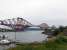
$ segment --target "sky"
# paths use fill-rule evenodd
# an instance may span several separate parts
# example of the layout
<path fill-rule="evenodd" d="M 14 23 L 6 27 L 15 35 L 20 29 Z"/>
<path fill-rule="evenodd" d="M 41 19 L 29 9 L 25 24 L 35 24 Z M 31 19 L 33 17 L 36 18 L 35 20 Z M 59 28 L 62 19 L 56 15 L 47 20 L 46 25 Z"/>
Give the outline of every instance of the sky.
<path fill-rule="evenodd" d="M 65 25 L 66 26 L 67 25 L 66 21 L 67 22 L 66 18 L 67 20 L 67 0 L 0 0 L 0 20 L 3 19 L 14 18 L 18 17 L 22 17 L 32 23 L 32 24 L 36 24 L 37 25 L 43 23 L 47 23 L 49 25 L 54 25 L 58 26 L 61 25 Z"/>

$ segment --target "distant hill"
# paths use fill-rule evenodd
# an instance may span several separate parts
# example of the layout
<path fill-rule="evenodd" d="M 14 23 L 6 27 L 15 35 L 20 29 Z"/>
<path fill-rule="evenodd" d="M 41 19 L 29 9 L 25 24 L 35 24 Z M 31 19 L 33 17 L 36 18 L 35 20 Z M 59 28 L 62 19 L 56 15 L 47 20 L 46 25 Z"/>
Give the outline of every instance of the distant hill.
<path fill-rule="evenodd" d="M 49 27 L 48 24 L 44 23 L 40 24 L 39 26 L 41 29 L 45 29 Z"/>

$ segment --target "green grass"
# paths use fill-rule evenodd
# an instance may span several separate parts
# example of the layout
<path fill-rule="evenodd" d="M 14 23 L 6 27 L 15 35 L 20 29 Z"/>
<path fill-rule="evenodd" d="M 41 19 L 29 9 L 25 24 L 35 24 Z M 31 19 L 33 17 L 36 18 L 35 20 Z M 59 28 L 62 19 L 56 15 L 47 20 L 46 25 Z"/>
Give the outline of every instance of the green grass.
<path fill-rule="evenodd" d="M 22 44 L 17 45 L 17 47 L 15 48 L 11 48 L 8 50 L 67 50 L 67 43 L 64 43 L 60 44 L 62 43 L 53 42 L 49 42 L 45 44 L 44 43 L 40 44 L 26 44 L 22 45 Z"/>
<path fill-rule="evenodd" d="M 63 45 L 53 44 L 54 43 L 50 44 L 44 45 L 28 45 L 20 46 L 20 45 L 15 48 L 8 49 L 11 50 L 67 50 L 67 45 Z M 52 47 L 52 44 L 54 45 Z"/>

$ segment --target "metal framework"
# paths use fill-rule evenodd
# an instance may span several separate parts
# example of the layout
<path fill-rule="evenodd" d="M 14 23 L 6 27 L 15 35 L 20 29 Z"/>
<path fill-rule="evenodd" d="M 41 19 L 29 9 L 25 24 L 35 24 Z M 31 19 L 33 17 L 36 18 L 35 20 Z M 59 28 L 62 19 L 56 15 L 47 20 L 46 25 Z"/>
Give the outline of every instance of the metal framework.
<path fill-rule="evenodd" d="M 28 26 L 29 26 L 29 27 L 33 25 L 26 20 L 22 18 L 18 18 L 20 17 L 11 19 L 4 20 L 0 20 L 0 24 L 3 25 L 4 25 L 17 29 L 23 29 Z"/>

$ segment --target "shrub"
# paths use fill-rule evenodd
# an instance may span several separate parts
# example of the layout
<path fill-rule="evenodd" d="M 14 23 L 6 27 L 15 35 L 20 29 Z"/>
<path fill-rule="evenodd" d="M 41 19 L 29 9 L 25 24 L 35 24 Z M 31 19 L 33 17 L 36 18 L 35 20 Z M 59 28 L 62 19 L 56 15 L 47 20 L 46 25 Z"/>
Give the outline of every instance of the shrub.
<path fill-rule="evenodd" d="M 55 42 L 60 43 L 58 44 L 63 43 L 67 43 L 67 39 L 62 36 L 60 36 L 56 38 Z"/>

